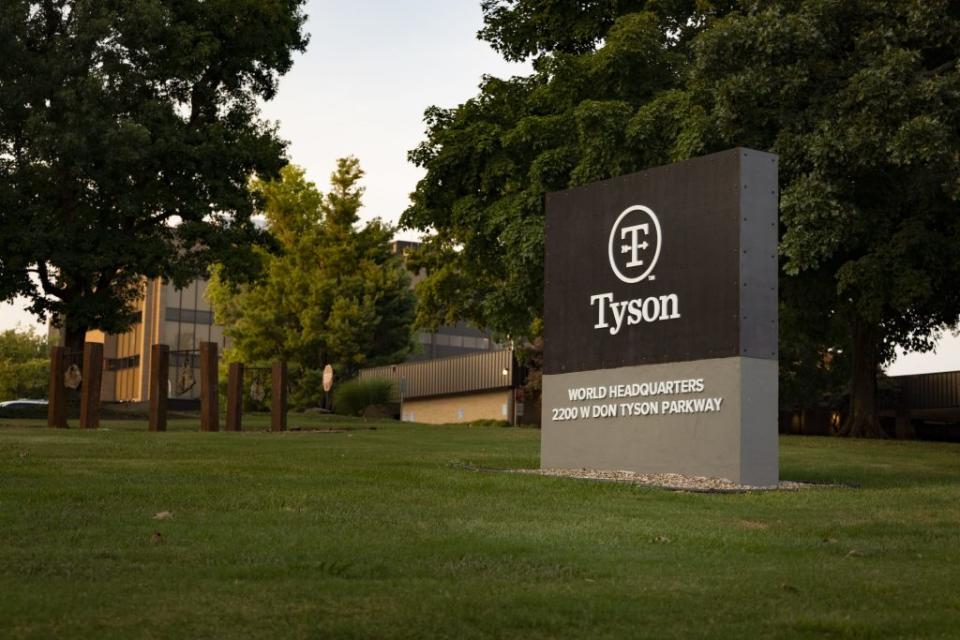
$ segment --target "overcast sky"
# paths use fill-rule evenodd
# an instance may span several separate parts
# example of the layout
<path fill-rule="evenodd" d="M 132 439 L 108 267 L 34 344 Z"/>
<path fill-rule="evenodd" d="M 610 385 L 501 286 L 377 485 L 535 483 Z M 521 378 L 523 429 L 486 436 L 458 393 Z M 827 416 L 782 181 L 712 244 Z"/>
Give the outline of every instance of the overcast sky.
<path fill-rule="evenodd" d="M 307 52 L 297 57 L 293 69 L 281 81 L 277 98 L 263 107 L 263 116 L 280 122 L 281 136 L 290 141 L 289 156 L 293 162 L 304 167 L 309 178 L 325 191 L 337 157 L 357 155 L 366 174 L 363 219 L 378 216 L 394 224 L 408 203 L 408 196 L 423 172 L 406 161 L 407 152 L 423 139 L 422 111 L 430 105 L 455 106 L 475 94 L 482 74 L 505 76 L 528 73 L 528 65 L 509 64 L 474 36 L 483 23 L 478 0 L 311 0 L 308 5 L 310 42 Z M 890 369 L 895 374 L 960 369 L 960 339 L 948 335 L 935 355 L 913 355 L 902 358 Z M 0 330 L 34 322 L 19 302 L 0 305 Z M 399 237 L 415 238 L 408 231 Z"/>

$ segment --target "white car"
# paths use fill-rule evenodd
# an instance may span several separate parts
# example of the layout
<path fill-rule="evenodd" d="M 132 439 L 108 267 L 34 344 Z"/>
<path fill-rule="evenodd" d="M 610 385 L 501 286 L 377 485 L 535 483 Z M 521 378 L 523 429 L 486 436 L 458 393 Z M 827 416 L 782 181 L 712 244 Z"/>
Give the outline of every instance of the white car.
<path fill-rule="evenodd" d="M 0 409 L 26 409 L 47 406 L 49 401 L 45 400 L 19 399 L 20 400 L 15 400 L 0 402 Z"/>

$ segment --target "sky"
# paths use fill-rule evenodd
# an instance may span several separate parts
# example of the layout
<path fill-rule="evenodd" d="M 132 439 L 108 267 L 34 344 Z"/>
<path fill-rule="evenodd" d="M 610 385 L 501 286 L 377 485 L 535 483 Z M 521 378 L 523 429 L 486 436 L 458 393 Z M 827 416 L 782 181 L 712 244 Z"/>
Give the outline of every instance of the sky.
<path fill-rule="evenodd" d="M 485 43 L 475 38 L 482 25 L 481 0 L 311 0 L 307 6 L 308 20 L 306 28 L 312 38 L 305 54 L 297 54 L 292 70 L 281 79 L 276 99 L 262 106 L 265 119 L 279 122 L 281 136 L 290 142 L 287 155 L 324 191 L 337 158 L 355 154 L 366 173 L 362 219 L 378 217 L 395 224 L 423 172 L 407 161 L 407 152 L 424 139 L 423 111 L 429 106 L 454 107 L 476 94 L 483 74 L 504 77 L 529 73 L 529 64 L 507 63 Z M 895 375 L 960 369 L 960 338 L 947 334 L 934 354 L 913 354 L 899 357 L 887 372 Z M 19 301 L 0 304 L 0 330 L 36 323 Z M 417 239 L 413 232 L 401 231 L 398 238 Z"/>
<path fill-rule="evenodd" d="M 483 23 L 479 0 L 423 0 L 407 2 L 376 0 L 346 1 L 314 0 L 308 7 L 311 41 L 307 51 L 282 80 L 277 98 L 263 107 L 265 117 L 281 122 L 281 134 L 290 142 L 289 153 L 293 162 L 306 168 L 307 175 L 325 190 L 337 158 L 355 154 L 366 172 L 363 218 L 378 216 L 394 224 L 408 204 L 408 196 L 424 172 L 407 161 L 407 152 L 424 139 L 423 111 L 430 106 L 453 107 L 476 95 L 483 74 L 505 77 L 530 73 L 529 64 L 509 64 L 475 35 Z M 417 239 L 411 231 L 400 231 L 399 238 Z"/>

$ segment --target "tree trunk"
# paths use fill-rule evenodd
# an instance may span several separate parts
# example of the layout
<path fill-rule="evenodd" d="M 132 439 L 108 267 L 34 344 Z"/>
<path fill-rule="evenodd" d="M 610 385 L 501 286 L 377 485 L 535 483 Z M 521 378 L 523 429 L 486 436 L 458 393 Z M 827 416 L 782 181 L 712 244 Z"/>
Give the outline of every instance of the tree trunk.
<path fill-rule="evenodd" d="M 852 372 L 849 411 L 844 425 L 841 430 L 841 435 L 856 437 L 880 437 L 882 434 L 877 413 L 877 385 L 879 328 L 876 324 L 865 321 L 859 316 L 855 316 L 852 328 L 853 337 Z"/>
<path fill-rule="evenodd" d="M 64 346 L 66 351 L 71 352 L 78 352 L 82 353 L 85 341 L 85 337 L 87 332 L 87 327 L 73 327 L 68 324 L 67 323 L 65 331 L 65 341 Z"/>

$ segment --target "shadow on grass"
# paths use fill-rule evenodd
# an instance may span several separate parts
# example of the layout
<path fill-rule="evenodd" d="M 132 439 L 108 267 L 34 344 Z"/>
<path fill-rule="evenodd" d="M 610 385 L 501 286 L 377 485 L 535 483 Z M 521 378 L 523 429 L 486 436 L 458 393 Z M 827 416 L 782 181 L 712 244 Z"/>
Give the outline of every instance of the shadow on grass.
<path fill-rule="evenodd" d="M 960 444 L 952 443 L 890 440 L 874 440 L 808 436 L 780 436 L 780 479 L 819 483 L 853 484 L 865 489 L 876 489 L 945 486 L 960 487 Z"/>

